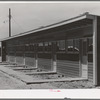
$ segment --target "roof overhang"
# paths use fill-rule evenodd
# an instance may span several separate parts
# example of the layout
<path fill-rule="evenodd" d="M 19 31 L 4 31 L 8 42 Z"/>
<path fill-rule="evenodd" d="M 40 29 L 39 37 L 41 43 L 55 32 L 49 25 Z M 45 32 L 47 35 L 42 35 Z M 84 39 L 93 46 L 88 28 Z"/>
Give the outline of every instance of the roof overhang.
<path fill-rule="evenodd" d="M 29 35 L 27 34 L 32 34 L 38 32 L 46 30 L 57 27 L 68 24 L 78 21 L 85 19 L 92 19 L 93 20 L 96 15 L 93 15 L 86 13 L 83 14 L 73 18 L 71 18 L 67 20 L 62 21 L 57 23 L 46 26 L 45 27 L 36 29 L 22 33 L 21 33 L 17 35 L 12 36 L 7 38 L 5 38 L 1 40 L 0 41 L 4 41 L 15 38 L 22 36 Z"/>

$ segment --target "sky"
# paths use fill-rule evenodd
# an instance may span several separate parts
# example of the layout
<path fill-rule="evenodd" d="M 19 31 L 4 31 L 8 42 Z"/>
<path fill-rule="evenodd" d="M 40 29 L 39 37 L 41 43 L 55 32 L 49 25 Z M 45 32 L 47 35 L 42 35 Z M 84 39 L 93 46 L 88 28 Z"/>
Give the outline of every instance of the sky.
<path fill-rule="evenodd" d="M 11 8 L 11 17 L 12 15 L 11 22 L 11 28 L 12 32 L 11 35 L 14 35 L 22 33 L 26 31 L 27 31 L 44 26 L 58 22 L 64 20 L 77 16 L 86 12 L 89 12 L 91 14 L 100 15 L 100 3 L 98 2 L 80 2 L 34 2 L 28 3 L 30 2 L 25 3 L 21 2 L 12 3 L 10 2 L 6 3 L 0 2 L 0 39 L 2 39 L 8 37 L 9 33 L 9 29 L 8 27 L 9 23 L 8 14 L 9 8 Z"/>

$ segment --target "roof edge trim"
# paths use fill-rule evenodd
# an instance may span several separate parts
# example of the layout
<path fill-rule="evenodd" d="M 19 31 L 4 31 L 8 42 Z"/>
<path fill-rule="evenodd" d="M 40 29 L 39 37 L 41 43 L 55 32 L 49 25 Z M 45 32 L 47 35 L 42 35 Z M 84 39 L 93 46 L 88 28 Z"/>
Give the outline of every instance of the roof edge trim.
<path fill-rule="evenodd" d="M 94 19 L 94 15 L 91 15 L 87 13 L 84 13 L 84 14 L 74 17 L 64 21 L 60 22 L 50 25 L 46 26 L 42 28 L 35 29 L 32 31 L 30 31 L 18 34 L 19 35 L 13 35 L 15 36 L 5 38 L 0 40 L 0 41 L 4 41 L 10 39 L 18 37 L 23 36 L 37 32 L 41 31 L 52 28 L 56 27 L 67 24 L 77 21 L 87 18 L 88 19 Z"/>

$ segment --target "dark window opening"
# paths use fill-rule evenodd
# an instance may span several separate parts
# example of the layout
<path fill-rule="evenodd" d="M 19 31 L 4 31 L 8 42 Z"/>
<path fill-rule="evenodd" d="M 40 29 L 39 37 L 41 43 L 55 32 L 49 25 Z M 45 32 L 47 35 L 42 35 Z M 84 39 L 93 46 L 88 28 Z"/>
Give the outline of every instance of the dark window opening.
<path fill-rule="evenodd" d="M 65 52 L 65 40 L 59 40 L 61 41 L 57 41 L 57 50 L 58 54 L 60 52 Z"/>
<path fill-rule="evenodd" d="M 44 52 L 46 53 L 47 52 L 51 52 L 52 50 L 52 43 L 50 42 L 44 42 Z"/>
<path fill-rule="evenodd" d="M 38 46 L 38 52 L 43 52 L 43 43 L 39 43 Z"/>

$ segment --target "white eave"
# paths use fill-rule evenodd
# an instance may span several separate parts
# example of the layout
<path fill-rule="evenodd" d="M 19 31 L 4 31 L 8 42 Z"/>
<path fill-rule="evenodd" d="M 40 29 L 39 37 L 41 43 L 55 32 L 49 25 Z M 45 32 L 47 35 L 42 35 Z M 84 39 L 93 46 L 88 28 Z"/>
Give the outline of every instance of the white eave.
<path fill-rule="evenodd" d="M 94 16 L 96 15 L 91 15 L 87 13 L 85 13 L 83 14 L 73 18 L 71 18 L 67 20 L 62 21 L 51 25 L 46 26 L 42 28 L 35 29 L 31 31 L 26 32 L 18 34 L 19 35 L 13 35 L 13 36 L 2 39 L 0 41 L 4 41 L 7 40 L 18 37 L 23 36 L 37 32 L 49 29 L 60 26 L 64 25 L 77 21 L 84 19 L 87 19 L 85 18 L 90 19 L 94 19 Z"/>

